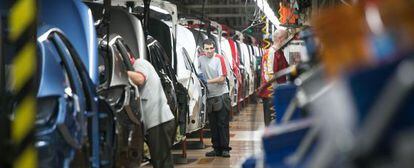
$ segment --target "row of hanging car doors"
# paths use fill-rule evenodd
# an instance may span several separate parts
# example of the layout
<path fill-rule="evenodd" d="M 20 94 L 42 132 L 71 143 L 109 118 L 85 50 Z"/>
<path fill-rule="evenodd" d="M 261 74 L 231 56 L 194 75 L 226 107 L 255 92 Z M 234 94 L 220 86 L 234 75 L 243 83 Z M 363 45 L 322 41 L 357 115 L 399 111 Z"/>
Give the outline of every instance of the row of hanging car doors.
<path fill-rule="evenodd" d="M 189 55 L 187 50 L 191 50 L 188 46 L 192 44 L 187 42 L 183 44 L 179 43 L 175 44 L 174 36 L 172 35 L 171 24 L 166 21 L 160 21 L 159 18 L 150 18 L 149 23 L 149 27 L 157 27 L 157 29 L 150 29 L 148 38 L 144 40 L 143 31 L 140 20 L 136 14 L 127 12 L 126 8 L 116 7 L 111 7 L 111 17 L 110 30 L 111 34 L 118 34 L 119 40 L 127 50 L 126 54 L 122 54 L 130 57 L 147 59 L 154 67 L 158 73 L 165 93 L 167 97 L 168 103 L 175 117 L 179 127 L 177 134 L 176 142 L 181 141 L 186 134 L 203 128 L 205 123 L 205 114 L 206 88 L 200 81 L 197 76 L 197 70 L 193 63 L 194 58 Z M 101 6 L 94 4 L 87 4 L 91 7 L 94 14 L 99 16 Z M 176 39 L 180 39 L 186 35 L 178 34 Z M 139 10 L 139 7 L 137 7 L 134 11 Z"/>
<path fill-rule="evenodd" d="M 195 53 L 195 58 L 199 54 L 202 41 L 208 38 L 212 39 L 217 45 L 216 52 L 224 56 L 227 68 L 228 73 L 227 79 L 233 107 L 237 106 L 240 102 L 249 97 L 253 95 L 255 88 L 259 86 L 256 84 L 258 79 L 256 73 L 258 69 L 257 59 L 261 59 L 261 56 L 263 52 L 261 48 L 250 44 L 246 44 L 237 40 L 233 40 L 220 35 L 220 36 L 215 32 L 209 35 L 207 34 L 206 30 L 197 28 L 190 28 L 189 30 L 193 33 L 193 37 L 197 45 Z M 197 58 L 193 60 L 194 65 L 198 65 Z M 178 34 L 177 39 L 181 38 Z M 188 46 L 188 40 L 187 41 Z"/>
<path fill-rule="evenodd" d="M 237 40 L 226 39 L 222 36 L 221 43 L 221 54 L 227 58 L 229 67 L 232 72 L 229 74 L 232 76 L 228 76 L 230 89 L 230 93 L 232 96 L 232 106 L 235 106 L 242 101 L 250 96 L 252 96 L 255 90 L 258 86 L 257 82 L 258 80 L 257 74 L 258 68 L 258 64 L 257 60 L 260 60 L 262 55 L 262 49 L 256 46 L 249 44 L 244 43 Z"/>

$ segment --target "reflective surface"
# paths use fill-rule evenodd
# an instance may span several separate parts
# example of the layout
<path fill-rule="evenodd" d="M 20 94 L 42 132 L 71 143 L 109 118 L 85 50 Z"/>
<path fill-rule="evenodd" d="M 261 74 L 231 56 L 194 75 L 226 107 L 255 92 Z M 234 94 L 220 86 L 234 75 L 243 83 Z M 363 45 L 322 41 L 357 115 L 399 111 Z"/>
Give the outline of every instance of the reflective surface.
<path fill-rule="evenodd" d="M 205 153 L 212 150 L 211 146 L 212 146 L 210 138 L 205 138 L 203 142 L 207 145 L 207 149 L 187 150 L 187 154 L 188 164 L 176 164 L 175 167 L 178 168 L 217 168 L 240 167 L 241 163 L 243 163 L 244 159 L 253 154 L 261 150 L 261 137 L 264 125 L 263 118 L 262 108 L 262 104 L 258 104 L 250 104 L 243 109 L 239 114 L 236 114 L 230 124 L 230 145 L 232 149 L 230 153 L 231 157 L 230 158 L 216 157 L 205 157 Z M 177 154 L 181 153 L 181 150 L 174 150 L 173 153 Z M 189 138 L 188 141 L 197 141 L 197 138 Z M 145 167 L 151 167 L 150 165 Z"/>

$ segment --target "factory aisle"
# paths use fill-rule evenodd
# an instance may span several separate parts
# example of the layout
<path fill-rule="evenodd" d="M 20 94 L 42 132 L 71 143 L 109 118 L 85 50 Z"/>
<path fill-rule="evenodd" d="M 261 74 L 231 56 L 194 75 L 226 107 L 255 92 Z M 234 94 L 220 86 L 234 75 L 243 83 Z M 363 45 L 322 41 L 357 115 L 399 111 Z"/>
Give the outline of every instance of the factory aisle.
<path fill-rule="evenodd" d="M 175 167 L 180 168 L 222 168 L 239 167 L 245 158 L 251 155 L 260 150 L 261 146 L 261 134 L 262 134 L 264 125 L 263 121 L 262 104 L 250 104 L 242 110 L 239 114 L 235 115 L 233 120 L 230 124 L 230 145 L 232 149 L 230 153 L 232 157 L 228 158 L 218 157 L 205 157 L 205 153 L 212 150 L 211 145 L 211 138 L 205 138 L 204 142 L 207 146 L 207 148 L 198 150 L 187 150 L 189 164 L 176 164 Z M 174 150 L 173 153 L 179 153 L 182 151 Z M 198 139 L 190 139 L 188 141 L 195 141 Z"/>

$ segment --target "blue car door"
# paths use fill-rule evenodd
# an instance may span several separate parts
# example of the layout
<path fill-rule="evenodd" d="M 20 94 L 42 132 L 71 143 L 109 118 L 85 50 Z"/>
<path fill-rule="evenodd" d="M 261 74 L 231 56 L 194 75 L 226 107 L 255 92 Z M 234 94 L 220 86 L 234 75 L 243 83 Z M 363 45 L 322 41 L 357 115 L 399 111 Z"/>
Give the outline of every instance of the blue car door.
<path fill-rule="evenodd" d="M 40 57 L 40 66 L 41 72 L 37 96 L 38 100 L 38 112 L 36 119 L 37 133 L 36 146 L 38 149 L 41 157 L 39 163 L 41 167 L 68 167 L 72 162 L 75 151 L 81 148 L 84 141 L 83 138 L 86 133 L 85 115 L 86 107 L 85 95 L 82 81 L 72 59 L 71 54 L 62 41 L 58 34 L 59 29 L 48 29 L 38 37 L 38 50 Z"/>

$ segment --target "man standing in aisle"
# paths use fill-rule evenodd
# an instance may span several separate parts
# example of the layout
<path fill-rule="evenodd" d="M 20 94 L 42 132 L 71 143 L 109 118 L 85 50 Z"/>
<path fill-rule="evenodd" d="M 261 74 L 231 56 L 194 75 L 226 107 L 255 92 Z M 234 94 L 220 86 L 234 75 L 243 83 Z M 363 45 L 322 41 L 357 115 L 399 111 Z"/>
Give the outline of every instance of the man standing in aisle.
<path fill-rule="evenodd" d="M 160 79 L 153 66 L 147 61 L 143 59 L 137 59 L 134 63 L 134 71 L 128 71 L 128 75 L 133 82 L 134 83 L 139 86 L 139 90 L 141 97 L 143 113 L 142 113 L 147 142 L 150 151 L 151 163 L 154 168 L 173 168 L 174 165 L 171 153 L 171 149 L 173 144 L 175 129 L 175 124 L 174 117 L 167 102 L 167 101 Z"/>
<path fill-rule="evenodd" d="M 224 57 L 220 55 L 215 53 L 215 46 L 213 41 L 209 39 L 204 40 L 202 45 L 204 54 L 199 57 L 200 65 L 200 70 L 205 76 L 207 80 L 207 86 L 208 90 L 207 97 L 207 112 L 209 117 L 209 121 L 212 137 L 213 151 L 207 152 L 206 155 L 208 157 L 220 156 L 225 157 L 230 157 L 229 136 L 229 124 L 230 100 L 228 88 L 226 82 L 226 77 L 227 73 L 226 66 L 224 61 Z"/>
<path fill-rule="evenodd" d="M 276 30 L 272 36 L 273 40 L 273 44 L 265 53 L 262 58 L 261 79 L 261 85 L 258 89 L 259 96 L 262 98 L 263 104 L 264 118 L 265 126 L 269 125 L 271 121 L 271 116 L 272 112 L 271 108 L 272 106 L 272 102 L 271 98 L 273 91 L 273 87 L 275 87 L 277 83 L 286 83 L 286 76 L 278 78 L 274 81 L 272 79 L 275 73 L 287 67 L 288 65 L 282 49 L 283 42 L 287 39 L 287 32 L 283 30 Z"/>

